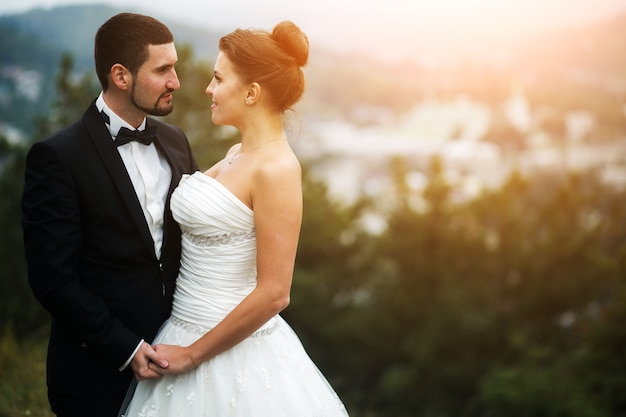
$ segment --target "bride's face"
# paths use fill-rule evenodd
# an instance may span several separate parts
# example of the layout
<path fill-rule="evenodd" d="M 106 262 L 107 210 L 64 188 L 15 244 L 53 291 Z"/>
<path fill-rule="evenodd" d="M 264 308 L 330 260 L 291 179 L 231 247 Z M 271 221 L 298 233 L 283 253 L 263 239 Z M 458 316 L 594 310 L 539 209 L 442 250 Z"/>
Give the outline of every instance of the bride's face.
<path fill-rule="evenodd" d="M 206 90 L 206 94 L 212 97 L 211 112 L 212 110 L 212 122 L 217 125 L 229 125 L 238 126 L 245 113 L 246 105 L 246 99 L 248 92 L 247 86 L 243 84 L 240 78 L 234 71 L 232 67 L 232 63 L 224 53 L 220 52 L 216 60 L 214 71 L 214 76 Z"/>

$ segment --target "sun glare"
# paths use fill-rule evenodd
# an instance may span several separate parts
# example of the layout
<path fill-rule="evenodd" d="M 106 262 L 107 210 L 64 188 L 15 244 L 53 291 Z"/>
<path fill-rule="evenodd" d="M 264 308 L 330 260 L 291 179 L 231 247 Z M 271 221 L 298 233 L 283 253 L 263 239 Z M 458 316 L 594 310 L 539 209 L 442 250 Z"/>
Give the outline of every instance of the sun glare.
<path fill-rule="evenodd" d="M 548 2 L 528 0 L 453 0 L 421 1 L 389 0 L 383 1 L 364 0 L 359 2 L 348 1 L 327 3 L 326 7 L 314 8 L 302 18 L 313 38 L 340 51 L 355 51 L 391 57 L 400 57 L 404 54 L 419 53 L 427 54 L 436 51 L 457 50 L 468 51 L 482 49 L 535 35 L 564 26 L 579 24 L 586 18 L 607 13 L 608 2 L 599 2 L 594 9 L 588 2 L 557 0 Z"/>

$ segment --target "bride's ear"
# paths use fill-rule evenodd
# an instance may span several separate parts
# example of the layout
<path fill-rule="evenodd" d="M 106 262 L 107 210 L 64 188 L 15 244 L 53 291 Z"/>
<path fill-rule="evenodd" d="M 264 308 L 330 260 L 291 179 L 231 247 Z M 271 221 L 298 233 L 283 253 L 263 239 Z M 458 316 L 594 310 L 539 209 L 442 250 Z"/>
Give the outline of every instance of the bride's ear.
<path fill-rule="evenodd" d="M 259 85 L 256 81 L 249 86 L 245 100 L 246 104 L 251 105 L 257 102 L 259 99 L 261 95 L 261 91 L 262 91 L 260 84 Z"/>

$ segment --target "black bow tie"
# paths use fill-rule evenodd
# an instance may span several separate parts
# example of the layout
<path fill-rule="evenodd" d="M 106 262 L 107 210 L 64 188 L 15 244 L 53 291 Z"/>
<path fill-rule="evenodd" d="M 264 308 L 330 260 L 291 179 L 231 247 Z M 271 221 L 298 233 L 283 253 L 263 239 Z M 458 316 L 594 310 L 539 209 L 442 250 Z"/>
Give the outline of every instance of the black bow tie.
<path fill-rule="evenodd" d="M 156 138 L 156 126 L 150 126 L 141 131 L 135 130 L 131 130 L 125 127 L 121 127 L 117 135 L 115 142 L 116 146 L 121 146 L 128 143 L 132 141 L 137 141 L 145 145 L 151 144 Z"/>
<path fill-rule="evenodd" d="M 133 130 L 123 127 L 119 129 L 115 142 L 116 146 L 121 146 L 128 143 L 132 141 L 137 141 L 145 145 L 151 144 L 156 138 L 156 126 L 149 126 L 151 127 L 146 127 L 143 131 Z M 110 116 L 103 111 L 100 111 L 100 115 L 107 125 L 110 125 Z"/>

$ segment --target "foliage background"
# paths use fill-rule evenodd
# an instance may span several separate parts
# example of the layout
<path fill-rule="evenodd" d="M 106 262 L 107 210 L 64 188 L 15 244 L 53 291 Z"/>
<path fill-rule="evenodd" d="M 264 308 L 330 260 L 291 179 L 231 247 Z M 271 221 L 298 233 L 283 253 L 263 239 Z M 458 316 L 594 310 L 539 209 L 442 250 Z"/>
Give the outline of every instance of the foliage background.
<path fill-rule="evenodd" d="M 344 205 L 331 198 L 326 185 L 311 176 L 312 162 L 304 161 L 305 213 L 290 306 L 283 314 L 354 416 L 422 416 L 593 417 L 626 416 L 626 192 L 601 181 L 601 171 L 567 172 L 545 170 L 525 176 L 515 172 L 501 188 L 485 192 L 474 200 L 461 203 L 454 201 L 454 185 L 446 181 L 442 162 L 434 157 L 427 167 L 429 183 L 423 192 L 412 191 L 406 184 L 407 162 L 400 157 L 387 162 L 395 180 L 390 200 L 363 199 Z M 0 139 L 0 227 L 4 230 L 0 242 L 0 323 L 2 331 L 0 342 L 0 417 L 48 416 L 44 366 L 48 318 L 34 300 L 27 285 L 21 238 L 19 199 L 23 182 L 24 157 L 30 142 L 40 139 L 80 116 L 98 90 L 90 71 L 81 70 L 70 53 L 55 65 L 52 101 L 47 111 L 32 116 L 32 140 L 21 145 Z M 179 74 L 184 86 L 177 95 L 177 109 L 167 120 L 182 127 L 188 134 L 201 167 L 207 167 L 221 157 L 236 138 L 210 124 L 206 99 L 198 87 L 210 80 L 211 64 L 194 58 L 192 46 L 179 48 Z M 601 91 L 575 87 L 575 99 L 566 100 L 568 89 L 545 89 L 537 101 L 563 102 L 562 108 L 576 105 L 579 94 L 599 98 L 591 105 L 604 115 L 602 140 L 624 140 L 624 122 L 610 105 L 625 105 L 624 96 L 608 96 Z M 361 226 L 362 217 L 371 212 L 384 212 L 388 228 L 378 235 L 366 233 Z M 488 139 L 503 142 L 508 136 L 496 131 Z"/>

